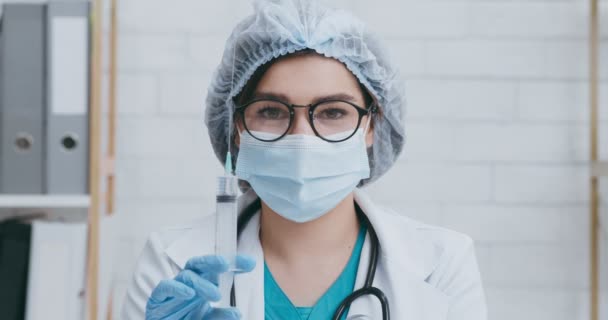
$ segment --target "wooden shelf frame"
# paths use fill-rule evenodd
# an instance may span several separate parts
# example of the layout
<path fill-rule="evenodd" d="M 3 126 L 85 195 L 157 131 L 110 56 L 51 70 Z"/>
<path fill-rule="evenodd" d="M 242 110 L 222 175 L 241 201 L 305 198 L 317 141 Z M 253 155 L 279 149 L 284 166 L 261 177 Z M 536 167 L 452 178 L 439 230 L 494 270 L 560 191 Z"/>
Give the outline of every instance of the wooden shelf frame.
<path fill-rule="evenodd" d="M 117 0 L 110 0 L 110 30 L 108 46 L 109 62 L 109 73 L 108 128 L 108 149 L 106 154 L 102 155 L 101 147 L 102 143 L 102 96 L 103 58 L 105 50 L 103 43 L 104 0 L 92 0 L 92 46 L 90 90 L 90 111 L 89 115 L 90 131 L 90 165 L 89 180 L 90 202 L 88 216 L 88 240 L 87 263 L 85 320 L 98 320 L 99 284 L 99 258 L 101 209 L 104 204 L 106 209 L 105 214 L 109 215 L 114 212 L 114 182 L 115 134 L 117 58 Z M 107 190 L 102 194 L 101 185 L 105 178 Z M 106 318 L 111 320 L 111 308 L 109 308 Z"/>
<path fill-rule="evenodd" d="M 600 161 L 598 161 L 598 143 L 599 139 L 598 132 L 599 84 L 599 5 L 598 0 L 590 0 L 589 47 L 589 72 L 590 114 L 590 199 L 590 268 L 589 272 L 590 286 L 590 320 L 599 320 L 600 309 L 599 304 L 600 292 L 599 288 L 600 238 L 600 222 L 599 211 L 600 207 L 599 188 L 599 177 L 608 175 L 608 163 Z"/>

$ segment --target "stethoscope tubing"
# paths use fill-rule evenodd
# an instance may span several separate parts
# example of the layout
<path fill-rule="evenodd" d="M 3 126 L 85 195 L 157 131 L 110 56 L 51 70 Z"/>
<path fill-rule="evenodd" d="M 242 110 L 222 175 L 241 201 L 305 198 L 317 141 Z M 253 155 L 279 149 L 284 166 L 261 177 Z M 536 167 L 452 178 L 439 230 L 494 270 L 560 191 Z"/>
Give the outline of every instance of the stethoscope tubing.
<path fill-rule="evenodd" d="M 365 295 L 373 295 L 379 300 L 382 310 L 382 320 L 390 320 L 390 310 L 388 300 L 386 296 L 380 289 L 373 287 L 373 283 L 379 259 L 379 250 L 380 244 L 375 230 L 367 217 L 355 202 L 357 215 L 360 220 L 368 229 L 371 238 L 370 257 L 366 278 L 363 287 L 354 291 L 345 298 L 340 304 L 336 310 L 332 318 L 334 320 L 339 320 L 346 311 L 355 300 Z M 249 221 L 261 207 L 261 200 L 258 198 L 248 206 L 238 218 L 237 227 L 237 235 L 239 237 Z M 235 287 L 234 282 L 231 290 L 230 305 L 236 307 Z"/>

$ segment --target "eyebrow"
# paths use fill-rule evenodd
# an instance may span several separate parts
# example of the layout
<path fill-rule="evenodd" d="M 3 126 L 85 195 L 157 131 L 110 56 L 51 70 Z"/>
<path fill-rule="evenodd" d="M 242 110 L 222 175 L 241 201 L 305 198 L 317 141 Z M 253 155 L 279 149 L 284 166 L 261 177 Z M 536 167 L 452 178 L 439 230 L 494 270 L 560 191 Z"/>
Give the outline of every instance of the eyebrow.
<path fill-rule="evenodd" d="M 357 100 L 352 95 L 345 93 L 338 93 L 334 94 L 327 95 L 314 97 L 311 103 L 313 104 L 324 101 L 337 100 L 342 100 L 351 102 L 355 102 Z M 275 99 L 287 102 L 291 102 L 288 96 L 284 94 L 280 93 L 268 92 L 255 92 L 253 96 L 254 99 Z"/>

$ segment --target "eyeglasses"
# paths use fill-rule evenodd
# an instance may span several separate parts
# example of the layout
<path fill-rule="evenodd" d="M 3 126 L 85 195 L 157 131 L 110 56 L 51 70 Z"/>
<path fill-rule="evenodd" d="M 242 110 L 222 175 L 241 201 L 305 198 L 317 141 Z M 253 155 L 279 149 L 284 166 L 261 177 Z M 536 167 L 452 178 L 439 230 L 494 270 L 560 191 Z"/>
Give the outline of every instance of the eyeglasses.
<path fill-rule="evenodd" d="M 359 127 L 364 116 L 376 113 L 377 108 L 373 102 L 367 110 L 349 101 L 339 100 L 327 100 L 307 105 L 290 104 L 280 100 L 264 98 L 265 99 L 256 99 L 236 108 L 234 113 L 242 118 L 245 129 L 249 134 L 260 141 L 271 142 L 279 140 L 286 135 L 292 126 L 295 115 L 295 108 L 308 108 L 308 118 L 315 135 L 328 142 L 339 142 L 347 140 L 355 134 Z"/>

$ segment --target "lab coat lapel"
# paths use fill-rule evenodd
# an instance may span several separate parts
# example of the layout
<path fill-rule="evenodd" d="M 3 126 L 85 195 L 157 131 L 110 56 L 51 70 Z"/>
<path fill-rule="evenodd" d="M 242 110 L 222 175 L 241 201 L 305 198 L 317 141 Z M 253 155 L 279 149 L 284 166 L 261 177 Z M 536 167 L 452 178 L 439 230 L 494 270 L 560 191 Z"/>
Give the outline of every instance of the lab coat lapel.
<path fill-rule="evenodd" d="M 256 262 L 256 266 L 251 272 L 237 275 L 235 278 L 236 294 L 236 302 L 239 309 L 244 316 L 244 320 L 264 320 L 264 258 L 259 238 L 260 220 L 260 215 L 256 214 L 245 228 L 241 236 L 238 247 L 239 254 L 245 254 L 255 258 Z"/>
<path fill-rule="evenodd" d="M 398 319 L 437 320 L 446 318 L 448 305 L 447 296 L 429 284 L 425 281 L 434 269 L 440 254 L 430 240 L 421 238 L 415 227 L 409 224 L 405 218 L 374 205 L 361 190 L 356 190 L 355 195 L 355 200 L 369 219 L 379 237 L 380 247 L 380 256 L 376 274 L 373 285 L 383 291 L 388 298 L 392 319 Z M 354 301 L 348 313 L 348 319 L 367 316 L 371 319 L 382 319 L 380 303 L 374 296 L 367 295 Z M 370 258 L 369 252 L 371 244 L 369 237 L 367 237 L 362 250 L 355 288 L 361 288 L 364 283 Z"/>
<path fill-rule="evenodd" d="M 207 216 L 202 219 L 197 221 L 182 235 L 170 244 L 165 250 L 165 252 L 170 259 L 182 270 L 189 259 L 195 256 L 214 254 L 215 247 L 213 241 L 215 233 L 215 216 Z"/>

